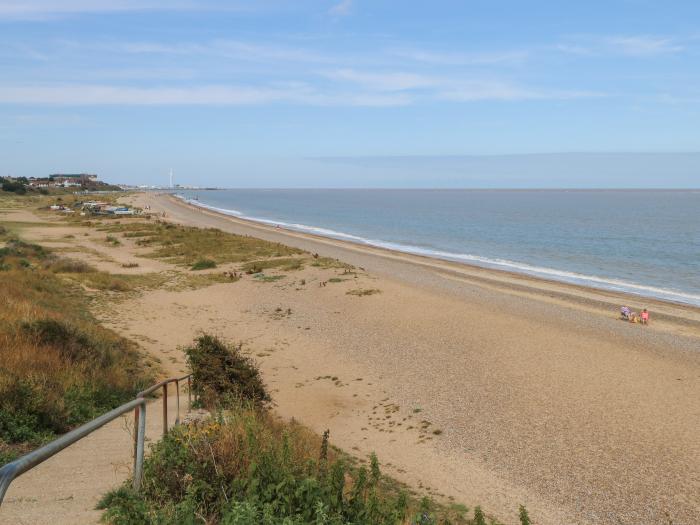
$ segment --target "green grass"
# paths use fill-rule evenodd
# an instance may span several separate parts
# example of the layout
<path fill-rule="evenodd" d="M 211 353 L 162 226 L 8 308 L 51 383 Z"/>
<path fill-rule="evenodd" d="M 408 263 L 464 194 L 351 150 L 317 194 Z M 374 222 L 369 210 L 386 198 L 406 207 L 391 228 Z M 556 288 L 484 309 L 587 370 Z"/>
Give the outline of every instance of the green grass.
<path fill-rule="evenodd" d="M 193 264 L 190 268 L 191 270 L 196 271 L 208 269 L 212 269 L 217 267 L 217 263 L 210 259 L 200 259 Z"/>

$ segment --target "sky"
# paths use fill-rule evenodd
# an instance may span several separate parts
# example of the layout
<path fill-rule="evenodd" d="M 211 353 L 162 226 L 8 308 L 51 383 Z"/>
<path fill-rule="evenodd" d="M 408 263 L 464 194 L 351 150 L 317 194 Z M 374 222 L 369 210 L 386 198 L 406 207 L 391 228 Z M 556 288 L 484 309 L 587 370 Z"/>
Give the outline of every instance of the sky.
<path fill-rule="evenodd" d="M 694 0 L 527 1 L 517 0 L 392 1 L 378 0 L 0 0 L 0 175 L 39 176 L 59 172 L 91 172 L 111 182 L 165 184 L 171 167 L 179 183 L 244 187 L 700 187 L 700 2 Z"/>

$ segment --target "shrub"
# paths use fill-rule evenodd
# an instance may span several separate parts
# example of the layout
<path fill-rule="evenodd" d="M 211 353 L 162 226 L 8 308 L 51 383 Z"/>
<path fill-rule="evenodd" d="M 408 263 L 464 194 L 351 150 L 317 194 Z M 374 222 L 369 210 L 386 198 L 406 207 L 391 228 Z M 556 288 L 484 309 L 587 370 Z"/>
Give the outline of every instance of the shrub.
<path fill-rule="evenodd" d="M 191 270 L 195 271 L 208 269 L 212 269 L 218 267 L 215 261 L 208 259 L 200 259 L 191 266 Z"/>
<path fill-rule="evenodd" d="M 62 258 L 51 265 L 51 270 L 56 273 L 86 273 L 95 272 L 96 269 L 84 261 L 80 261 L 64 258 Z"/>
<path fill-rule="evenodd" d="M 6 180 L 2 182 L 2 191 L 15 193 L 19 195 L 24 195 L 27 191 L 25 185 L 19 182 L 11 182 Z"/>
<path fill-rule="evenodd" d="M 486 519 L 484 514 L 480 506 L 476 506 L 474 510 L 474 519 L 473 521 L 474 525 L 486 525 Z"/>
<path fill-rule="evenodd" d="M 378 289 L 352 289 L 354 290 L 350 290 L 345 294 L 350 295 L 359 296 L 359 297 L 372 295 L 377 294 L 382 292 Z"/>
<path fill-rule="evenodd" d="M 523 505 L 519 505 L 519 516 L 520 524 L 523 525 L 531 525 L 531 521 L 528 513 L 526 509 Z"/>
<path fill-rule="evenodd" d="M 41 246 L 34 244 L 27 243 L 17 239 L 10 239 L 4 248 L 0 248 L 0 261 L 7 259 L 34 259 L 40 261 L 45 261 L 53 257 Z"/>
<path fill-rule="evenodd" d="M 428 502 L 416 503 L 382 475 L 376 456 L 371 455 L 369 467 L 352 467 L 347 458 L 330 447 L 327 432 L 322 439 L 298 424 L 281 422 L 268 412 L 238 406 L 224 417 L 195 425 L 177 427 L 152 447 L 144 466 L 143 489 L 138 496 L 126 487 L 113 492 L 102 500 L 101 507 L 106 508 L 105 521 L 115 524 L 150 523 L 189 523 L 186 517 L 199 516 L 202 522 L 228 524 L 298 525 L 316 523 L 326 524 L 397 525 L 408 522 L 425 524 L 464 523 L 458 514 L 446 510 L 440 520 Z"/>
<path fill-rule="evenodd" d="M 193 389 L 200 397 L 204 405 L 208 407 L 214 407 L 228 404 L 232 401 L 240 399 L 249 401 L 258 406 L 264 406 L 271 400 L 255 362 L 249 357 L 243 355 L 241 351 L 241 345 L 228 345 L 217 338 L 210 335 L 204 334 L 195 340 L 195 344 L 184 349 L 193 377 Z"/>

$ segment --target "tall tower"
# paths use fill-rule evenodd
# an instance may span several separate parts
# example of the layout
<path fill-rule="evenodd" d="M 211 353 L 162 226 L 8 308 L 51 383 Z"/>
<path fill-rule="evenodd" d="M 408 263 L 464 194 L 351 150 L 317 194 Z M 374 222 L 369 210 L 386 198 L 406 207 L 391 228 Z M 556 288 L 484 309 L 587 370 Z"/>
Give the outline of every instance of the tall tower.
<path fill-rule="evenodd" d="M 173 171 L 171 167 L 169 177 L 169 186 L 172 190 L 173 186 Z"/>

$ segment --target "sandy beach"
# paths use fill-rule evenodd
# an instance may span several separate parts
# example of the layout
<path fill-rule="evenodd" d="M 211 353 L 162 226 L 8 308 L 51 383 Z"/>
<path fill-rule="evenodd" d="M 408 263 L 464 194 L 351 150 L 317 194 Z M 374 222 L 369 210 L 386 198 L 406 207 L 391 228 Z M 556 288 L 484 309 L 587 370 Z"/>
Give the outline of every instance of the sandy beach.
<path fill-rule="evenodd" d="M 272 228 L 188 206 L 170 197 L 141 193 L 131 200 L 165 214 L 167 220 L 264 238 L 349 262 L 364 271 L 346 281 L 320 286 L 329 271 L 309 267 L 274 283 L 239 282 L 190 292 L 150 292 L 123 310 L 111 323 L 134 336 L 147 336 L 177 363 L 182 361 L 172 348 L 187 342 L 197 330 L 212 330 L 230 339 L 244 341 L 259 358 L 283 416 L 297 418 L 320 432 L 329 427 L 335 444 L 361 455 L 375 450 L 393 476 L 469 504 L 480 504 L 504 521 L 513 522 L 518 503 L 526 504 L 538 523 L 663 523 L 667 515 L 676 523 L 700 522 L 700 313 L 697 309 L 386 251 Z M 618 321 L 617 310 L 623 302 L 652 310 L 652 324 L 647 327 Z M 381 293 L 360 297 L 346 294 L 352 289 L 378 289 Z M 292 314 L 276 315 L 279 308 Z"/>
<path fill-rule="evenodd" d="M 299 420 L 319 433 L 330 429 L 332 443 L 361 458 L 376 451 L 386 473 L 416 488 L 472 506 L 478 505 L 506 524 L 516 523 L 518 504 L 526 505 L 535 524 L 652 524 L 659 523 L 690 524 L 700 523 L 700 311 L 693 308 L 398 253 L 277 229 L 195 208 L 169 196 L 141 193 L 126 198 L 165 216 L 165 220 L 263 238 L 354 264 L 355 271 L 307 266 L 299 270 L 270 272 L 280 278 L 266 283 L 246 275 L 241 280 L 194 289 L 160 289 L 144 291 L 112 305 L 105 303 L 96 314 L 105 324 L 137 342 L 160 362 L 166 376 L 186 370 L 181 348 L 202 330 L 242 343 L 260 364 L 281 416 Z M 103 243 L 104 233 L 59 223 L 26 228 L 22 236 L 52 248 L 75 249 L 99 269 L 116 273 L 172 272 L 173 265 L 142 257 L 150 250 L 122 237 L 120 247 Z M 617 320 L 620 303 L 651 310 L 653 323 L 646 327 Z M 211 272 L 233 270 L 236 265 L 223 265 Z M 134 261 L 140 266 L 125 270 L 122 264 Z"/>

